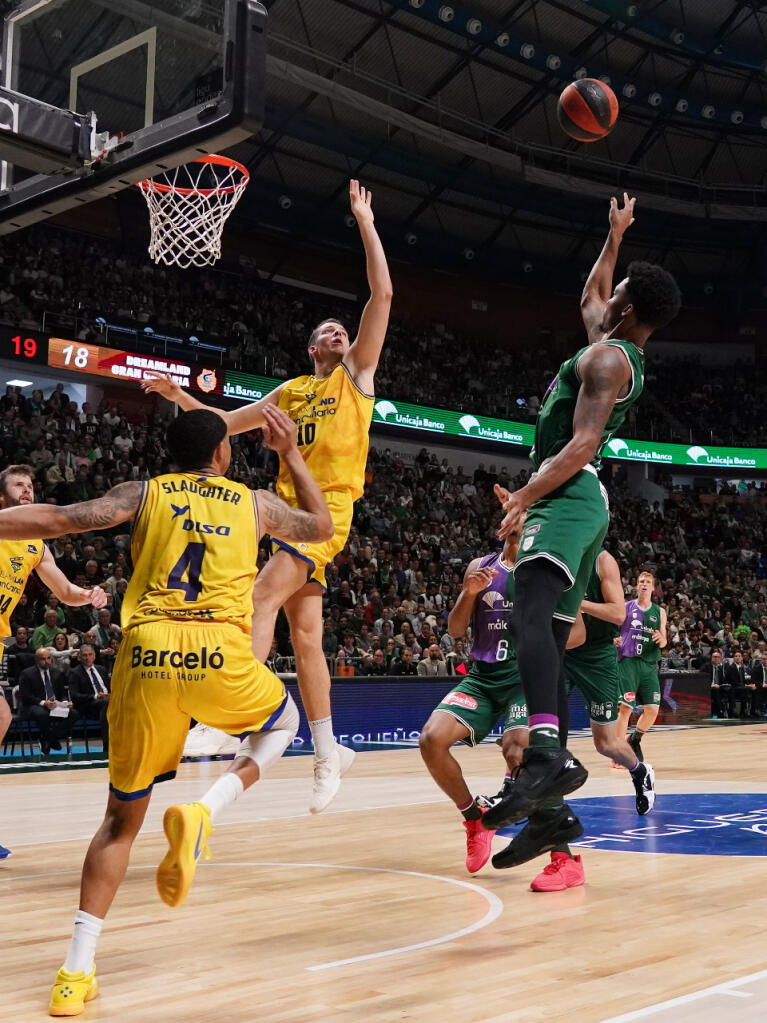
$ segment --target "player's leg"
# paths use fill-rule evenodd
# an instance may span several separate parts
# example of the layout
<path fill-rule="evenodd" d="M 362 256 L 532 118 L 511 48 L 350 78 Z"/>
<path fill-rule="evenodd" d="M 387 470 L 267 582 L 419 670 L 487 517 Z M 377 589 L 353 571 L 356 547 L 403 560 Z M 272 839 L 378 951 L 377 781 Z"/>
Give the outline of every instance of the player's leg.
<path fill-rule="evenodd" d="M 640 662 L 638 666 L 640 674 L 638 681 L 636 695 L 638 704 L 642 706 L 642 712 L 628 741 L 640 760 L 644 760 L 641 745 L 642 739 L 654 724 L 658 716 L 660 701 L 660 687 L 657 672 L 654 665 L 646 664 Z"/>
<path fill-rule="evenodd" d="M 500 715 L 500 708 L 483 690 L 480 684 L 468 677 L 459 687 L 449 694 L 432 713 L 422 729 L 419 744 L 421 755 L 431 775 L 442 790 L 454 802 L 463 819 L 467 845 L 466 868 L 472 874 L 483 867 L 491 855 L 493 831 L 482 828 L 481 818 L 484 811 L 467 786 L 460 765 L 451 752 L 451 747 L 458 741 L 474 746 L 489 733 Z"/>
<path fill-rule="evenodd" d="M 12 720 L 12 714 L 10 706 L 4 694 L 0 693 L 0 744 L 2 743 L 9 728 Z M 10 850 L 0 844 L 0 860 L 8 858 L 11 854 Z"/>
<path fill-rule="evenodd" d="M 296 669 L 300 694 L 311 732 L 314 746 L 314 785 L 309 807 L 311 813 L 319 813 L 328 806 L 338 791 L 341 777 L 350 768 L 355 756 L 352 750 L 336 743 L 333 732 L 330 698 L 330 676 L 322 645 L 323 620 L 322 613 L 323 589 L 316 581 L 306 584 L 284 603 L 285 610 L 290 625 L 291 637 L 296 658 Z"/>
<path fill-rule="evenodd" d="M 58 972 L 51 992 L 49 1011 L 51 1015 L 75 1015 L 82 1011 L 84 1003 L 96 997 L 98 989 L 95 973 L 94 957 L 103 922 L 126 871 L 132 845 L 144 819 L 151 793 L 128 801 L 122 800 L 110 791 L 104 819 L 89 846 L 82 869 L 80 900 L 72 935 L 64 964 Z"/>

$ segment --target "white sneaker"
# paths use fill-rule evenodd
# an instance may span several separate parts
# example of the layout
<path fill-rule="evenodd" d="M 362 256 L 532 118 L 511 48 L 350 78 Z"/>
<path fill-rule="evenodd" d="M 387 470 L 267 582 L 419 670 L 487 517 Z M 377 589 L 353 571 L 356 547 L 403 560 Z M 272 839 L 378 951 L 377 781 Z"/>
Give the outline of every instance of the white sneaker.
<path fill-rule="evenodd" d="M 315 814 L 322 812 L 331 803 L 338 791 L 341 777 L 347 772 L 354 762 L 356 755 L 354 750 L 336 743 L 334 752 L 326 758 L 314 757 L 314 785 L 309 807 L 310 813 Z"/>
<path fill-rule="evenodd" d="M 188 732 L 183 751 L 183 756 L 196 757 L 222 755 L 236 753 L 240 745 L 240 741 L 237 737 L 200 723 Z"/>

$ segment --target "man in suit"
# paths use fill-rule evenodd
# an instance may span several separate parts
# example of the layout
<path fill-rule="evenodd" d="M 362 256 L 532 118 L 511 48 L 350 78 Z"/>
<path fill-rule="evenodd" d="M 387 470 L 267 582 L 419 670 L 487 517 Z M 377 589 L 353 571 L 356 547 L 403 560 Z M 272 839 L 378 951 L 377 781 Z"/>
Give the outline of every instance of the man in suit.
<path fill-rule="evenodd" d="M 428 648 L 428 654 L 418 662 L 417 673 L 420 676 L 447 676 L 447 668 L 444 656 L 441 649 L 437 643 L 432 643 Z"/>
<path fill-rule="evenodd" d="M 753 708 L 754 716 L 760 717 L 767 713 L 767 677 L 762 652 L 757 649 L 754 654 L 751 664 L 751 680 L 755 687 L 755 691 L 753 699 Z"/>
<path fill-rule="evenodd" d="M 22 671 L 19 677 L 19 693 L 24 717 L 36 723 L 40 731 L 40 742 L 41 752 L 46 755 L 52 750 L 62 750 L 61 740 L 67 737 L 77 716 L 67 695 L 65 678 L 62 672 L 52 668 L 52 659 L 48 647 L 40 647 L 35 653 L 35 665 Z M 66 703 L 70 713 L 65 717 L 51 717 L 51 711 L 56 707 L 56 701 Z"/>
<path fill-rule="evenodd" d="M 713 649 L 711 656 L 710 668 L 711 704 L 711 717 L 724 718 L 730 717 L 730 696 L 731 688 L 726 680 L 722 654 L 718 649 Z"/>
<path fill-rule="evenodd" d="M 104 754 L 108 754 L 109 735 L 107 717 L 110 695 L 110 688 L 106 673 L 103 668 L 96 666 L 96 651 L 91 644 L 82 644 L 79 650 L 79 665 L 69 673 L 69 682 L 71 698 L 78 714 L 85 718 L 99 718 Z"/>
<path fill-rule="evenodd" d="M 736 650 L 733 654 L 732 661 L 725 667 L 725 681 L 731 686 L 733 704 L 738 700 L 740 704 L 740 718 L 750 717 L 752 697 L 755 687 L 751 681 L 750 670 L 743 664 L 743 656 L 740 650 Z"/>

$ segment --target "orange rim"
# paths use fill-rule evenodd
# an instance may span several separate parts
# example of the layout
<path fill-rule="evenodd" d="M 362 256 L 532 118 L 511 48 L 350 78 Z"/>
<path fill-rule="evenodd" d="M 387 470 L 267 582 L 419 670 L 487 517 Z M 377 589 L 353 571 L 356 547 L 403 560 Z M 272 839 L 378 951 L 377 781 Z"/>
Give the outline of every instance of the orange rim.
<path fill-rule="evenodd" d="M 191 162 L 236 168 L 243 176 L 243 180 L 240 184 L 207 189 L 176 187 L 171 185 L 155 181 L 149 178 L 137 182 L 136 186 L 144 192 L 149 191 L 187 195 L 197 194 L 201 195 L 230 194 L 239 188 L 247 184 L 249 180 L 249 171 L 244 165 L 233 159 L 221 155 L 211 154 L 199 158 Z"/>

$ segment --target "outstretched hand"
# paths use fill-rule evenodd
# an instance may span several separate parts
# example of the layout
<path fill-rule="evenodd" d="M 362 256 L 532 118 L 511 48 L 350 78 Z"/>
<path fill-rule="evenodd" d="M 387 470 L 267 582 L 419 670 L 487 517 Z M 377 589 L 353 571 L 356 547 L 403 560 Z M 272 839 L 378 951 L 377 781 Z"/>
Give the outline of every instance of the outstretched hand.
<path fill-rule="evenodd" d="M 297 428 L 295 423 L 284 411 L 274 404 L 268 403 L 263 408 L 262 412 L 264 419 L 263 432 L 264 440 L 278 455 L 282 456 L 292 449 L 297 448 Z"/>
<path fill-rule="evenodd" d="M 626 229 L 634 223 L 634 209 L 636 202 L 636 197 L 629 197 L 628 193 L 623 192 L 623 207 L 618 206 L 618 201 L 615 197 L 611 197 L 610 202 L 609 220 L 610 228 L 622 236 Z"/>
<path fill-rule="evenodd" d="M 372 193 L 364 187 L 362 187 L 357 179 L 351 179 L 349 191 L 351 208 L 351 211 L 360 225 L 364 222 L 373 223 L 374 217 L 371 204 L 372 202 Z"/>
<path fill-rule="evenodd" d="M 147 371 L 147 376 L 139 382 L 141 387 L 146 393 L 156 393 L 170 401 L 177 402 L 180 395 L 183 395 L 183 389 L 168 375 L 154 371 Z"/>
<path fill-rule="evenodd" d="M 470 594 L 474 596 L 490 585 L 494 577 L 498 575 L 497 570 L 487 567 L 482 567 L 468 572 L 464 581 L 463 588 Z"/>

